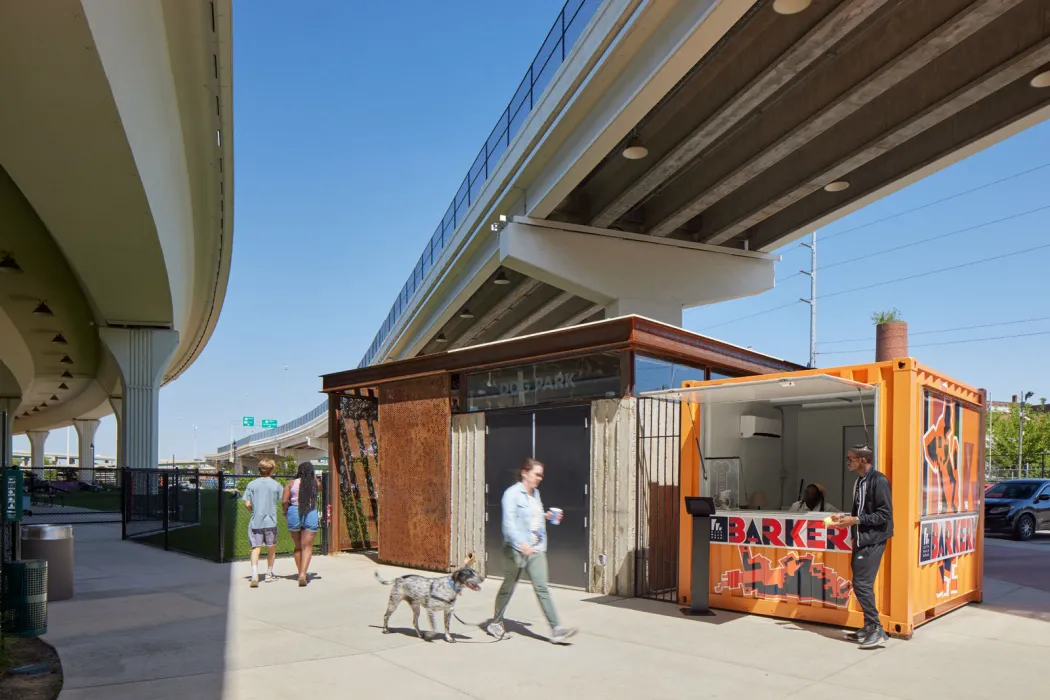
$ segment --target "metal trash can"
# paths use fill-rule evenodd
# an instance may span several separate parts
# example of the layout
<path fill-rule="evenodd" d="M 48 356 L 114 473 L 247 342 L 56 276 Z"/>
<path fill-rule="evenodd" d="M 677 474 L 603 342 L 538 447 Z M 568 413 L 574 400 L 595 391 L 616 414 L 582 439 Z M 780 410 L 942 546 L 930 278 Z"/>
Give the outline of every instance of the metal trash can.
<path fill-rule="evenodd" d="M 73 527 L 69 525 L 41 525 L 23 525 L 21 529 L 21 558 L 25 560 L 40 559 L 48 561 L 48 600 L 53 602 L 71 599 L 74 594 L 74 542 Z"/>
<path fill-rule="evenodd" d="M 27 637 L 39 636 L 47 633 L 47 582 L 48 566 L 46 561 L 40 560 L 6 562 L 3 566 L 0 588 L 0 620 L 4 633 Z"/>

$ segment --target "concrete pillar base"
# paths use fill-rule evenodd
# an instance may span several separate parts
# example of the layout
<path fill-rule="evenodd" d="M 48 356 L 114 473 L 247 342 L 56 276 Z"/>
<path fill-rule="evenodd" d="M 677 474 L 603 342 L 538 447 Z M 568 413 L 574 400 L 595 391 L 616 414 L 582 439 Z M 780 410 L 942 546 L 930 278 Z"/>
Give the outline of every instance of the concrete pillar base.
<path fill-rule="evenodd" d="M 31 430 L 26 433 L 31 445 L 31 465 L 33 469 L 33 473 L 39 478 L 43 478 L 43 469 L 45 465 L 45 444 L 50 431 L 44 430 Z"/>
<path fill-rule="evenodd" d="M 94 462 L 94 437 L 100 424 L 99 419 L 75 419 L 73 423 L 78 435 L 78 466 L 80 467 L 79 476 L 80 482 L 95 483 Z"/>

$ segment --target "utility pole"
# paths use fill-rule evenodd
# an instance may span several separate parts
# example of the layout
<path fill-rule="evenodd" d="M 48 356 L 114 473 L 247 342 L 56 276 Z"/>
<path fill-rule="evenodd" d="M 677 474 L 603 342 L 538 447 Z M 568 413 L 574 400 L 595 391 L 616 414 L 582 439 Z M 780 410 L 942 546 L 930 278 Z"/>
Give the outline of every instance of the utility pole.
<path fill-rule="evenodd" d="M 810 244 L 800 243 L 803 247 L 809 248 L 811 252 L 811 266 L 809 270 L 801 270 L 801 273 L 810 277 L 810 297 L 800 299 L 810 305 L 810 347 L 809 368 L 816 368 L 817 364 L 817 235 L 815 231 L 811 235 L 811 240 Z"/>
<path fill-rule="evenodd" d="M 1017 478 L 1022 478 L 1023 448 L 1023 436 L 1024 432 L 1023 428 L 1025 417 L 1025 411 L 1026 401 L 1035 394 L 1030 391 L 1026 393 L 1022 391 L 1020 398 L 1019 415 L 1019 430 Z"/>

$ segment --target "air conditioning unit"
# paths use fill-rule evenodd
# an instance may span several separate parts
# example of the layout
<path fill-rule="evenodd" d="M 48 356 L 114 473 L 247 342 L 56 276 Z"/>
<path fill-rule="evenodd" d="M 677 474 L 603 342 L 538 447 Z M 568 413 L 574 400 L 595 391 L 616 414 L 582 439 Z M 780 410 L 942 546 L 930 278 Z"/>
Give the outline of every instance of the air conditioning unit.
<path fill-rule="evenodd" d="M 749 415 L 742 415 L 740 419 L 740 434 L 742 438 L 780 438 L 782 435 L 782 427 L 781 420 L 777 418 L 767 418 L 759 416 Z"/>

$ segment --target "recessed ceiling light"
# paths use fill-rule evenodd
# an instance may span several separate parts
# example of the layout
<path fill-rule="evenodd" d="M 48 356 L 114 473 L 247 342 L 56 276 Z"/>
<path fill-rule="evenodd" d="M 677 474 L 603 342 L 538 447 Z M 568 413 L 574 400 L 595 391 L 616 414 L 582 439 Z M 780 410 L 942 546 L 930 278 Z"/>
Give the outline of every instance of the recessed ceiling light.
<path fill-rule="evenodd" d="M 798 13 L 808 9 L 811 4 L 812 0 L 774 0 L 773 7 L 774 11 L 783 15 L 790 15 Z"/>
<path fill-rule="evenodd" d="M 6 251 L 2 251 L 0 254 L 0 273 L 10 273 L 14 274 L 21 273 L 22 269 L 14 258 Z"/>
<path fill-rule="evenodd" d="M 1030 80 L 1030 85 L 1035 88 L 1050 88 L 1050 70 L 1047 70 L 1036 75 Z"/>
<path fill-rule="evenodd" d="M 60 399 L 56 396 L 58 395 L 52 395 L 52 397 L 48 400 L 53 401 L 57 401 Z"/>
<path fill-rule="evenodd" d="M 25 411 L 23 414 L 23 417 L 28 417 L 30 416 L 30 412 L 29 411 Z"/>
<path fill-rule="evenodd" d="M 36 315 L 53 316 L 53 312 L 45 301 L 41 300 L 32 313 Z"/>
<path fill-rule="evenodd" d="M 61 377 L 64 378 L 72 379 L 73 375 L 67 370 L 62 373 Z"/>
<path fill-rule="evenodd" d="M 62 333 L 58 333 L 52 338 L 52 343 L 64 345 L 68 344 L 67 341 Z"/>
<path fill-rule="evenodd" d="M 643 145 L 639 139 L 636 136 L 631 138 L 627 145 L 622 152 L 623 157 L 630 160 L 638 160 L 646 158 L 650 151 Z"/>
<path fill-rule="evenodd" d="M 60 361 L 61 363 L 66 364 L 74 364 L 73 360 L 67 355 L 64 355 Z"/>
<path fill-rule="evenodd" d="M 436 336 L 435 341 L 439 343 L 445 343 L 447 342 L 447 338 L 443 332 L 441 333 L 440 333 Z"/>
<path fill-rule="evenodd" d="M 474 315 L 468 308 L 464 308 L 460 314 L 460 318 L 465 319 L 473 319 Z"/>
<path fill-rule="evenodd" d="M 68 390 L 69 388 L 66 383 L 62 382 L 58 387 L 59 390 Z"/>
<path fill-rule="evenodd" d="M 503 270 L 500 270 L 497 274 L 493 280 L 494 284 L 501 285 L 506 285 L 510 283 L 510 281 Z"/>
<path fill-rule="evenodd" d="M 33 410 L 33 412 L 37 412 L 41 409 L 38 407 L 34 407 Z"/>
<path fill-rule="evenodd" d="M 828 184 L 824 187 L 825 191 L 830 192 L 839 192 L 847 189 L 851 185 L 845 181 L 835 181 Z"/>

